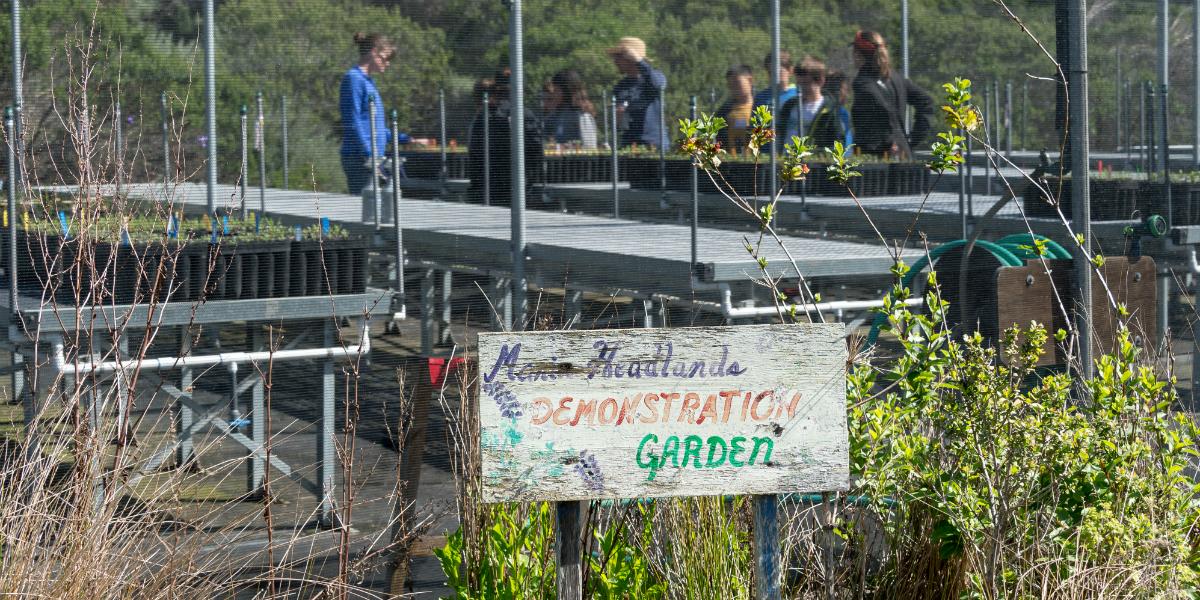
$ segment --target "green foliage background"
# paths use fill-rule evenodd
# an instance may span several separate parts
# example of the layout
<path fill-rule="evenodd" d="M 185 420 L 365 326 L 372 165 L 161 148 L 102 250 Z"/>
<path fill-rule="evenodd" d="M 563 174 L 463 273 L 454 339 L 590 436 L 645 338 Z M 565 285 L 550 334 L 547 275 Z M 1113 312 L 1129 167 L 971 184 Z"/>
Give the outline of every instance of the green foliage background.
<path fill-rule="evenodd" d="M 475 80 L 490 75 L 507 62 L 509 11 L 500 0 L 218 0 L 217 5 L 221 179 L 236 178 L 238 163 L 238 107 L 248 104 L 253 122 L 255 93 L 261 89 L 266 98 L 269 184 L 283 183 L 279 140 L 280 98 L 287 95 L 292 186 L 340 189 L 344 185 L 338 160 L 337 84 L 355 57 L 351 39 L 355 31 L 380 31 L 398 41 L 399 52 L 389 72 L 377 78 L 388 109 L 398 109 L 402 128 L 420 137 L 437 136 L 437 90 L 446 89 L 449 136 L 462 141 L 474 111 L 470 91 Z M 26 124 L 34 149 L 63 138 L 51 98 L 64 98 L 69 46 L 88 37 L 98 41 L 92 105 L 102 121 L 117 98 L 135 123 L 126 126 L 130 147 L 141 152 L 135 174 L 156 178 L 161 171 L 158 95 L 166 89 L 178 126 L 182 173 L 189 177 L 202 166 L 203 86 L 200 0 L 38 0 L 24 3 Z M 541 83 L 559 68 L 572 67 L 581 71 L 598 106 L 618 76 L 604 50 L 623 35 L 645 38 L 654 64 L 669 76 L 668 118 L 686 115 L 690 95 L 697 95 L 702 110 L 712 110 L 724 99 L 724 69 L 739 62 L 753 66 L 760 88 L 769 76 L 760 68 L 770 43 L 770 3 L 756 0 L 525 0 L 527 100 L 535 108 Z M 1051 63 L 992 0 L 911 0 L 911 77 L 930 91 L 958 74 L 980 82 L 1014 81 L 1014 118 L 1022 114 L 1022 86 L 1029 86 L 1027 148 L 1053 147 L 1053 83 L 1040 79 L 1054 75 Z M 1152 79 L 1155 67 L 1155 2 L 1103 0 L 1089 4 L 1093 142 L 1103 148 L 1115 144 L 1116 54 L 1122 52 L 1123 78 Z M 852 70 L 848 41 L 859 27 L 879 30 L 891 42 L 894 63 L 899 65 L 899 0 L 783 0 L 782 45 L 796 56 L 816 54 L 838 69 Z M 1192 113 L 1191 7 L 1172 7 L 1172 125 L 1175 142 L 1190 140 Z M 1053 0 L 1012 0 L 1008 5 L 1049 49 L 1053 49 Z M 0 19 L 0 39 L 10 40 L 11 23 Z M 12 81 L 3 77 L 0 94 L 10 99 Z M 54 177 L 55 167 L 37 164 L 41 177 Z M 2 64 L 11 64 L 11 47 L 0 46 Z"/>

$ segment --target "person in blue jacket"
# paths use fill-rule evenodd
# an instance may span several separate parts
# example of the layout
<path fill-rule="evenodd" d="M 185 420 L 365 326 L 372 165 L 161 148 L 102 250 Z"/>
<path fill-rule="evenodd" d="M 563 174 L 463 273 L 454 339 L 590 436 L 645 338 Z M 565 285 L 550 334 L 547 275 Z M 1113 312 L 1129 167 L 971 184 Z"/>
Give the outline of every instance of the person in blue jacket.
<path fill-rule="evenodd" d="M 391 140 L 391 133 L 387 125 L 383 101 L 371 76 L 385 72 L 395 51 L 395 47 L 387 37 L 377 33 L 356 33 L 353 40 L 360 54 L 357 63 L 348 70 L 341 80 L 339 106 L 342 123 L 341 161 L 351 195 L 359 194 L 370 181 L 378 159 L 388 151 Z M 375 108 L 376 150 L 379 156 L 371 157 L 371 123 L 369 102 L 374 99 Z M 408 143 L 408 135 L 401 134 L 400 143 Z"/>

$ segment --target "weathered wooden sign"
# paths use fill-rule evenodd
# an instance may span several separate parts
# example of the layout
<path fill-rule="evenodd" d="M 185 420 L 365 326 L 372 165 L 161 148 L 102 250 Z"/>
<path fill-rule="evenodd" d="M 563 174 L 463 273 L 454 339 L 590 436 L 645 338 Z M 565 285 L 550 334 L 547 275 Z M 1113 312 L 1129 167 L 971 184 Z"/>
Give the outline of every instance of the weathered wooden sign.
<path fill-rule="evenodd" d="M 485 502 L 738 494 L 771 494 L 796 491 L 834 491 L 848 488 L 848 442 L 845 411 L 845 372 L 847 355 L 842 324 L 798 324 L 729 327 L 479 334 L 481 453 Z"/>

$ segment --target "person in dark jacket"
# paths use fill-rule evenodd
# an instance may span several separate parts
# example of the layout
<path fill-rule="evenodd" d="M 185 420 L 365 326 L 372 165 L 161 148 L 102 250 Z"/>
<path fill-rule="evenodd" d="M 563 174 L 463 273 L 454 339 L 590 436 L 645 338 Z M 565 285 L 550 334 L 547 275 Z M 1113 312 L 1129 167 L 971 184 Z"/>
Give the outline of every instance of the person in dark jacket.
<path fill-rule="evenodd" d="M 851 114 L 856 147 L 861 153 L 900 159 L 909 159 L 912 155 L 912 148 L 921 144 L 930 131 L 934 102 L 931 96 L 903 76 L 892 71 L 887 47 L 881 35 L 871 31 L 859 31 L 852 42 L 854 59 L 858 72 L 852 85 L 854 97 Z M 905 112 L 910 105 L 914 108 L 911 132 L 905 132 Z"/>
<path fill-rule="evenodd" d="M 780 118 L 777 128 L 786 143 L 794 136 L 808 136 L 817 149 L 832 148 L 835 141 L 842 141 L 847 148 L 851 142 L 846 125 L 840 115 L 844 111 L 838 97 L 823 94 L 826 81 L 826 65 L 821 61 L 812 57 L 806 57 L 795 68 L 795 74 L 801 95 L 791 99 L 781 107 Z"/>
<path fill-rule="evenodd" d="M 484 144 L 485 130 L 483 122 L 483 111 L 479 112 L 471 126 L 468 148 L 469 201 L 510 207 L 512 201 L 511 136 L 510 69 L 505 69 L 496 75 L 488 91 L 489 96 L 487 138 L 488 136 L 489 198 L 484 198 Z M 526 108 L 524 120 L 526 191 L 537 181 L 537 174 L 541 173 L 543 154 L 542 136 L 538 121 L 532 112 Z"/>
<path fill-rule="evenodd" d="M 646 54 L 646 45 L 641 39 L 634 37 L 624 37 L 612 48 L 607 51 L 623 78 L 614 86 L 613 93 L 616 97 L 620 148 L 640 144 L 656 147 L 669 137 L 661 129 L 659 123 L 662 106 L 661 99 L 667 84 L 665 74 L 651 67 Z"/>

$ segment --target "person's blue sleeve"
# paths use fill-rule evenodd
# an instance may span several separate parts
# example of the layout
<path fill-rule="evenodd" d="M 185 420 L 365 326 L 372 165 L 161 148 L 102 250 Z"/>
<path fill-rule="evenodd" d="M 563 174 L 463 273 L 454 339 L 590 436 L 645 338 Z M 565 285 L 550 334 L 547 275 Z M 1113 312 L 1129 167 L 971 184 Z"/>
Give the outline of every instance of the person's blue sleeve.
<path fill-rule="evenodd" d="M 357 142 L 357 149 L 364 155 L 369 156 L 370 141 L 369 124 L 369 115 L 365 115 L 362 108 L 366 101 L 366 82 L 348 73 L 344 79 L 341 96 L 341 106 L 343 125 L 347 139 Z"/>

